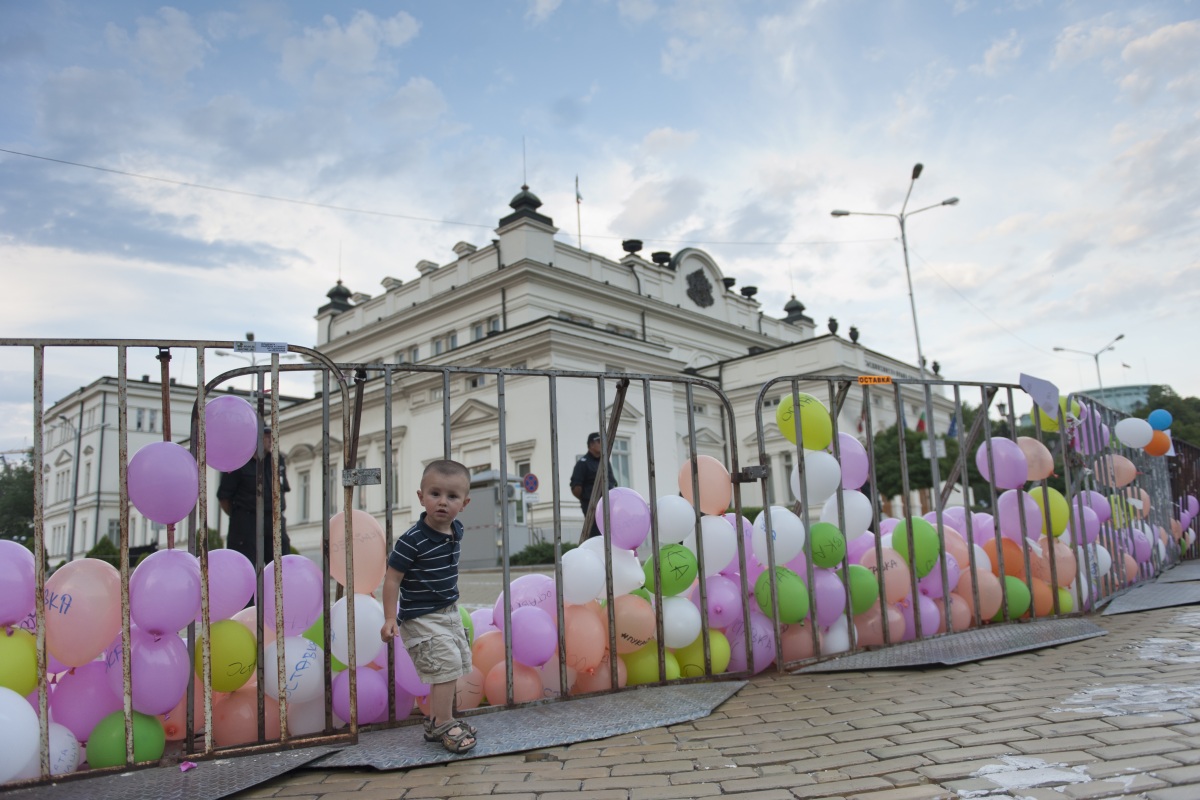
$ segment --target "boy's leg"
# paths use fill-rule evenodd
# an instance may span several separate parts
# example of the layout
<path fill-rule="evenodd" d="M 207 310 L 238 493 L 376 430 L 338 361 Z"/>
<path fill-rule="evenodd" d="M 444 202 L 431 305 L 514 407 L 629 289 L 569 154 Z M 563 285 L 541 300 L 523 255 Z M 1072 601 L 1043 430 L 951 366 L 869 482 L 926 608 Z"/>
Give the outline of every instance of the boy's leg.
<path fill-rule="evenodd" d="M 430 685 L 430 709 L 433 719 L 433 726 L 438 727 L 453 718 L 453 703 L 456 691 L 456 680 Z"/>

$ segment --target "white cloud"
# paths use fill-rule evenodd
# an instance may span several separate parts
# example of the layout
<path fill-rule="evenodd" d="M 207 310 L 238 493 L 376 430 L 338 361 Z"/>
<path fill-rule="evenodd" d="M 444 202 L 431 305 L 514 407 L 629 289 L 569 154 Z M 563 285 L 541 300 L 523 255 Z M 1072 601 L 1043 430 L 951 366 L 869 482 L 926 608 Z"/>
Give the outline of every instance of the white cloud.
<path fill-rule="evenodd" d="M 448 107 L 444 95 L 434 83 L 425 77 L 414 77 L 392 95 L 387 105 L 393 120 L 403 124 L 416 124 L 431 123 L 444 115 Z"/>
<path fill-rule="evenodd" d="M 133 35 L 111 22 L 107 27 L 105 33 L 109 47 L 115 52 L 128 58 L 149 74 L 170 82 L 181 80 L 190 72 L 203 66 L 205 57 L 211 48 L 207 41 L 196 31 L 188 14 L 175 8 L 162 7 L 155 17 L 139 17 Z"/>
<path fill-rule="evenodd" d="M 542 24 L 554 14 L 561 4 L 561 0 L 529 0 L 529 6 L 525 15 L 526 19 L 536 26 Z"/>
<path fill-rule="evenodd" d="M 381 19 L 368 12 L 359 10 L 344 28 L 334 16 L 325 15 L 320 28 L 306 28 L 301 37 L 293 37 L 284 42 L 281 67 L 283 74 L 291 80 L 300 80 L 310 68 L 326 68 L 342 74 L 360 75 L 371 74 L 381 69 L 380 56 L 383 48 L 398 48 L 412 40 L 419 32 L 419 23 L 407 12 L 399 12 L 390 19 Z"/>
<path fill-rule="evenodd" d="M 1010 64 L 1018 59 L 1022 52 L 1022 44 L 1018 37 L 1016 29 L 1012 29 L 1003 39 L 995 40 L 985 53 L 981 63 L 971 67 L 971 71 L 990 77 L 996 77 Z"/>
<path fill-rule="evenodd" d="M 1135 31 L 1129 26 L 1117 27 L 1110 14 L 1100 19 L 1077 23 L 1066 27 L 1059 35 L 1055 44 L 1054 54 L 1051 64 L 1051 68 L 1070 67 L 1083 62 L 1117 54 L 1125 43 L 1134 37 Z"/>
<path fill-rule="evenodd" d="M 695 131 L 679 131 L 669 127 L 662 127 L 653 130 L 644 137 L 642 143 L 642 150 L 650 157 L 660 157 L 675 154 L 689 147 L 696 142 L 698 135 Z"/>
<path fill-rule="evenodd" d="M 1131 41 L 1122 51 L 1122 60 L 1134 69 L 1121 80 L 1121 87 L 1142 101 L 1151 94 L 1160 84 L 1180 95 L 1181 100 L 1195 99 L 1195 90 L 1200 79 L 1200 61 L 1196 58 L 1200 48 L 1200 20 L 1188 21 L 1161 27 L 1149 34 Z"/>
<path fill-rule="evenodd" d="M 620 16 L 636 23 L 644 23 L 654 17 L 658 12 L 657 4 L 652 0 L 618 0 L 617 7 Z"/>

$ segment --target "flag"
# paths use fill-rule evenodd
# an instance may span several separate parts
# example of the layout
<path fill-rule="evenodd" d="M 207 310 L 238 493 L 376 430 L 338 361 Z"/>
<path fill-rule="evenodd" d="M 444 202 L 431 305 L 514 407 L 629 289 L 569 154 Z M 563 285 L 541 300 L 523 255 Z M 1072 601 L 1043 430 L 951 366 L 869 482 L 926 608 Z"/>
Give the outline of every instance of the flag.
<path fill-rule="evenodd" d="M 866 419 L 866 407 L 864 406 L 861 413 L 858 421 L 857 430 L 859 434 L 863 433 L 865 429 Z"/>
<path fill-rule="evenodd" d="M 926 418 L 925 413 L 926 412 L 922 411 L 916 426 L 916 432 L 925 432 L 926 428 Z"/>
<path fill-rule="evenodd" d="M 957 429 L 957 416 L 952 414 L 947 434 L 951 438 L 957 438 L 958 434 Z"/>
<path fill-rule="evenodd" d="M 576 200 L 577 204 L 581 204 L 582 200 L 581 195 L 579 191 L 579 181 L 578 174 L 575 178 L 575 188 Z"/>

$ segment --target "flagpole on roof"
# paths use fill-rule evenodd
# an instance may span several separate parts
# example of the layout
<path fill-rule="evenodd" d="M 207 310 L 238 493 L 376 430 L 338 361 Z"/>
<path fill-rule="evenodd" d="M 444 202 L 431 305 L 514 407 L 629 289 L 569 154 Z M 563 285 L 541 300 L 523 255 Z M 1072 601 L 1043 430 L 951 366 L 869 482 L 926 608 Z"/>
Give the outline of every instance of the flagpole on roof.
<path fill-rule="evenodd" d="M 577 174 L 575 177 L 575 189 L 577 208 L 577 237 L 578 247 L 582 250 L 581 225 L 581 203 L 582 199 L 579 190 L 579 179 Z"/>

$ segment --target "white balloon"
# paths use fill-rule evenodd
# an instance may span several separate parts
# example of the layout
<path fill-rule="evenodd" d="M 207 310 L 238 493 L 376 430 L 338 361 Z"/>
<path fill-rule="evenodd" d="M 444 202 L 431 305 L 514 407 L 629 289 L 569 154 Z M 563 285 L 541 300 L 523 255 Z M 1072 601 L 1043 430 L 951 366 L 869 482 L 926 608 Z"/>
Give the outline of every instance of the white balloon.
<path fill-rule="evenodd" d="M 1147 420 L 1131 417 L 1122 420 L 1115 425 L 1114 432 L 1120 441 L 1126 446 L 1132 448 L 1143 448 L 1152 441 L 1154 429 Z"/>
<path fill-rule="evenodd" d="M 673 596 L 664 598 L 662 607 L 664 636 L 663 641 L 667 648 L 680 648 L 692 644 L 701 633 L 701 615 L 698 607 L 685 597 Z"/>
<path fill-rule="evenodd" d="M 658 498 L 656 502 L 660 545 L 683 542 L 686 538 L 694 533 L 695 525 L 695 511 L 693 506 L 683 497 L 676 495 L 667 495 Z"/>
<path fill-rule="evenodd" d="M 378 634 L 384 623 L 384 613 L 381 604 L 371 596 L 362 594 L 354 594 L 355 612 L 354 642 L 357 666 L 363 666 L 375 658 L 384 645 Z M 344 596 L 330 608 L 330 626 L 331 630 L 330 651 L 333 656 L 344 663 L 349 664 L 348 610 L 347 606 L 348 598 Z"/>
<path fill-rule="evenodd" d="M 322 695 L 324 683 L 324 662 L 325 654 L 322 648 L 304 637 L 294 636 L 284 638 L 285 681 L 289 700 L 302 703 Z M 264 692 L 278 701 L 280 691 L 276 663 L 279 639 L 264 646 Z"/>
<path fill-rule="evenodd" d="M 325 718 L 323 697 L 303 702 L 287 702 L 287 719 L 289 733 L 294 736 L 314 734 L 323 731 L 325 726 Z M 402 709 L 397 708 L 397 713 Z"/>
<path fill-rule="evenodd" d="M 785 507 L 772 505 L 770 509 L 772 528 L 772 539 L 774 543 L 775 563 L 780 566 L 793 559 L 803 551 L 806 538 L 806 531 L 803 523 L 797 515 Z M 752 551 L 759 564 L 768 564 L 766 526 L 766 511 L 759 513 L 753 524 Z"/>
<path fill-rule="evenodd" d="M 986 571 L 990 572 L 992 568 L 991 560 L 986 551 L 978 544 L 972 544 L 975 560 L 977 570 Z"/>
<path fill-rule="evenodd" d="M 893 533 L 889 532 L 880 536 L 881 548 L 892 548 Z"/>
<path fill-rule="evenodd" d="M 844 527 L 839 525 L 837 497 L 836 493 L 826 501 L 821 514 L 821 521 L 828 522 L 842 529 L 847 539 L 851 540 L 865 532 L 871 526 L 873 513 L 872 504 L 866 495 L 859 491 L 848 490 L 842 492 L 845 523 Z"/>
<path fill-rule="evenodd" d="M 833 494 L 842 483 L 841 466 L 833 455 L 824 451 L 816 451 L 804 450 L 803 457 L 807 490 L 807 501 L 810 506 L 818 505 Z M 801 492 L 798 464 L 792 468 L 790 480 L 791 491 L 797 501 L 804 502 Z"/>
<path fill-rule="evenodd" d="M 600 596 L 605 590 L 605 574 L 603 557 L 583 547 L 577 547 L 563 554 L 561 561 L 563 578 L 562 582 L 564 603 L 583 604 Z"/>
<path fill-rule="evenodd" d="M 1111 555 L 1105 547 L 1097 543 L 1095 546 L 1096 550 L 1095 553 L 1096 577 L 1102 577 L 1108 575 L 1112 566 L 1112 560 Z"/>
<path fill-rule="evenodd" d="M 49 747 L 50 775 L 69 774 L 75 772 L 80 762 L 81 750 L 80 744 L 70 729 L 58 723 L 53 722 L 49 723 Z M 40 778 L 40 752 L 36 749 L 23 770 L 10 780 L 28 780 Z"/>
<path fill-rule="evenodd" d="M 836 619 L 821 636 L 821 655 L 827 655 L 846 652 L 850 649 L 849 626 L 848 618 L 843 614 Z"/>
<path fill-rule="evenodd" d="M 22 771 L 31 758 L 37 757 L 39 745 L 39 721 L 36 713 L 24 697 L 6 687 L 0 687 L 0 784 L 10 781 Z"/>
<path fill-rule="evenodd" d="M 614 596 L 627 594 L 643 586 L 645 582 L 645 575 L 642 565 L 634 551 L 621 549 L 613 549 L 613 586 Z"/>
<path fill-rule="evenodd" d="M 1069 589 L 1074 603 L 1073 611 L 1078 612 L 1084 610 L 1090 600 L 1090 586 L 1085 576 L 1079 575 Z"/>
<path fill-rule="evenodd" d="M 704 516 L 701 520 L 701 546 L 703 553 L 705 576 L 712 576 L 729 566 L 737 556 L 736 534 L 732 524 L 722 516 Z M 694 535 L 687 538 L 682 544 L 699 557 L 696 538 Z"/>

